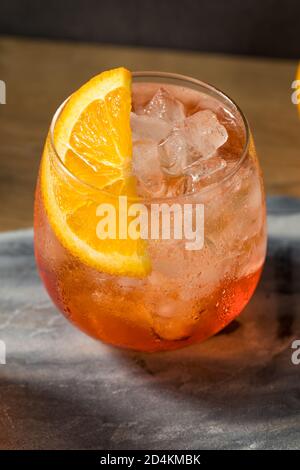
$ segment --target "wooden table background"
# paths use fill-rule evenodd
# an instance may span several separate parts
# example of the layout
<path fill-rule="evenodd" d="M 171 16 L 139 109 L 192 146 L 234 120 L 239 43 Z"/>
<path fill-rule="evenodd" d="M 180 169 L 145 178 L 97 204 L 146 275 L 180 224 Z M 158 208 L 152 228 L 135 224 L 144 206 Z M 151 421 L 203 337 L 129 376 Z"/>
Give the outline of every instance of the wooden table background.
<path fill-rule="evenodd" d="M 232 57 L 200 53 L 76 43 L 1 37 L 0 42 L 0 79 L 6 81 L 7 93 L 7 105 L 0 105 L 0 231 L 32 226 L 32 218 L 34 189 L 41 152 L 52 114 L 64 98 L 89 78 L 103 70 L 123 65 L 132 70 L 155 70 L 170 71 L 189 75 L 211 83 L 222 90 L 238 102 L 248 118 L 252 128 L 263 170 L 267 192 L 271 194 L 284 194 L 300 196 L 300 123 L 296 107 L 291 101 L 291 83 L 295 78 L 297 61 Z"/>

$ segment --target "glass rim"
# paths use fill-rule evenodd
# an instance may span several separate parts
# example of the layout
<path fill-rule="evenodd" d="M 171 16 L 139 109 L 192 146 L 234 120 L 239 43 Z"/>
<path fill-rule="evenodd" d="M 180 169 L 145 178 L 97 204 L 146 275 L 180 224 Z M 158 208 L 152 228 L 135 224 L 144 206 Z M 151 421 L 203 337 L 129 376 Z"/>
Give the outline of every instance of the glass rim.
<path fill-rule="evenodd" d="M 245 141 L 239 157 L 229 172 L 216 182 L 207 185 L 194 192 L 169 196 L 151 196 L 147 197 L 133 196 L 127 196 L 128 200 L 143 202 L 147 204 L 155 202 L 163 202 L 175 200 L 180 198 L 191 197 L 214 190 L 226 181 L 232 178 L 237 172 L 248 154 L 250 139 L 250 130 L 248 122 L 243 112 L 233 99 L 216 87 L 206 82 L 184 75 L 170 72 L 148 71 L 137 71 L 132 73 L 132 78 L 164 78 L 187 82 L 199 86 L 212 92 L 233 106 L 240 116 L 244 127 L 245 135 Z M 97 194 L 102 194 L 111 198 L 118 198 L 118 195 L 112 194 L 108 191 L 97 187 L 83 180 L 71 171 L 67 167 L 58 153 L 54 141 L 54 131 L 57 120 L 64 107 L 72 95 L 71 93 L 59 106 L 55 112 L 51 121 L 49 133 L 50 143 L 55 156 L 56 161 L 64 172 L 73 180 L 87 189 Z"/>

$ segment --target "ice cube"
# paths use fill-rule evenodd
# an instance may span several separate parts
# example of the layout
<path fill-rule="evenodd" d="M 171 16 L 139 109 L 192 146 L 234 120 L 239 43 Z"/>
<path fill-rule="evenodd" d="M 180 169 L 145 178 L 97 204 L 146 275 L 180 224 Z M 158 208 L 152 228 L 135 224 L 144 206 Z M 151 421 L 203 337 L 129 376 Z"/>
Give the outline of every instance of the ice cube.
<path fill-rule="evenodd" d="M 171 176 L 176 176 L 188 174 L 194 177 L 195 181 L 212 174 L 226 167 L 226 162 L 221 158 L 216 156 L 216 150 L 224 144 L 228 137 L 226 128 L 220 124 L 215 114 L 209 110 L 200 111 L 188 117 L 182 122 L 175 125 L 172 131 L 165 140 L 159 144 L 159 154 L 163 172 Z M 211 160 L 205 164 L 203 160 Z"/>
<path fill-rule="evenodd" d="M 197 154 L 203 158 L 208 158 L 215 153 L 215 151 L 227 141 L 228 135 L 225 127 L 221 124 L 219 122 L 216 115 L 211 110 L 203 110 L 205 111 L 200 111 L 186 118 L 183 124 L 185 137 L 188 144 Z"/>
<path fill-rule="evenodd" d="M 189 179 L 184 175 L 178 177 L 166 178 L 166 188 L 165 193 L 167 197 L 174 197 L 181 196 L 192 191 L 190 191 Z"/>
<path fill-rule="evenodd" d="M 197 182 L 218 172 L 225 170 L 227 165 L 225 160 L 218 156 L 213 156 L 206 159 L 200 158 L 191 165 L 190 165 L 184 169 L 184 174 L 191 176 L 193 182 Z"/>
<path fill-rule="evenodd" d="M 165 340 L 174 341 L 183 340 L 189 338 L 193 333 L 197 325 L 193 315 L 185 315 L 184 311 L 191 311 L 193 308 L 193 303 L 186 300 L 176 299 L 162 299 L 162 301 L 156 301 L 156 311 L 153 317 L 153 331 L 158 337 Z"/>
<path fill-rule="evenodd" d="M 144 192 L 151 194 L 161 193 L 164 189 L 164 176 L 161 169 L 158 153 L 158 148 L 156 144 L 152 142 L 147 141 L 145 142 L 136 142 L 133 147 L 133 155 L 132 170 L 137 179 L 139 192 L 144 194 Z"/>
<path fill-rule="evenodd" d="M 157 143 L 166 138 L 166 136 L 170 133 L 171 129 L 171 125 L 163 120 L 158 118 L 145 115 L 138 115 L 134 113 L 131 113 L 130 118 L 130 122 L 132 131 L 132 135 L 133 141 L 142 140 L 140 141 L 150 140 Z"/>
<path fill-rule="evenodd" d="M 171 123 L 179 122 L 185 120 L 185 109 L 183 104 L 178 100 L 172 96 L 173 95 L 163 88 L 159 88 L 151 100 L 147 105 L 144 110 L 145 114 L 149 116 L 159 118 Z"/>
<path fill-rule="evenodd" d="M 188 164 L 188 149 L 186 140 L 182 130 L 178 129 L 174 129 L 168 137 L 158 145 L 160 162 L 163 172 L 168 175 L 173 176 L 178 176 L 183 174 L 185 168 Z"/>

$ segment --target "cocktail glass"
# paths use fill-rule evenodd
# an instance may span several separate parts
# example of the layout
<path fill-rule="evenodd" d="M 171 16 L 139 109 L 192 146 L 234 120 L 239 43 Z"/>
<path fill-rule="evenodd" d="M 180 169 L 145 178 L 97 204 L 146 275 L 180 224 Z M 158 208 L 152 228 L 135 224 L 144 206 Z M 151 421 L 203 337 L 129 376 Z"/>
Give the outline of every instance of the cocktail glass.
<path fill-rule="evenodd" d="M 265 200 L 261 173 L 254 145 L 246 119 L 236 104 L 222 92 L 207 84 L 194 79 L 178 75 L 158 72 L 141 72 L 133 74 L 133 104 L 138 107 L 153 96 L 159 87 L 165 87 L 190 110 L 196 105 L 203 109 L 212 109 L 227 129 L 229 137 L 228 142 L 220 150 L 228 164 L 226 171 L 216 172 L 193 186 L 191 190 L 181 187 L 187 184 L 187 179 L 173 177 L 170 184 L 171 190 L 163 195 L 145 190 L 143 196 L 129 202 L 142 202 L 149 212 L 154 204 L 178 205 L 193 208 L 195 204 L 204 205 L 204 241 L 202 249 L 188 250 L 184 239 L 148 239 L 146 243 L 151 262 L 151 271 L 145 276 L 138 277 L 101 272 L 90 264 L 86 264 L 65 246 L 63 239 L 57 236 L 55 226 L 49 219 L 44 200 L 41 182 L 42 164 L 36 191 L 34 228 L 35 234 L 35 254 L 40 274 L 50 296 L 58 307 L 71 322 L 91 336 L 116 346 L 144 351 L 154 351 L 175 349 L 201 341 L 218 332 L 239 315 L 253 294 L 259 279 L 265 258 L 266 244 Z M 43 155 L 58 186 L 67 194 L 75 195 L 78 206 L 103 202 L 103 191 L 87 184 L 68 170 L 60 158 L 54 144 L 53 135 L 58 117 L 66 104 L 62 104 L 53 119 Z M 93 223 L 79 211 L 78 220 L 72 223 L 85 224 Z"/>

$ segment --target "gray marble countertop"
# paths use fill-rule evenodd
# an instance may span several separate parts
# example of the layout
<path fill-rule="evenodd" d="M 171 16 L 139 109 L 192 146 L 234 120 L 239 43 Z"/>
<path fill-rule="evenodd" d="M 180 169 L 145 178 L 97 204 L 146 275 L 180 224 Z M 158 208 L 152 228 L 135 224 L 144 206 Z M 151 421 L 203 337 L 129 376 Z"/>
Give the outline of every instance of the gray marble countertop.
<path fill-rule="evenodd" d="M 37 275 L 33 255 L 31 230 L 0 234 L 0 339 L 6 343 L 6 365 L 0 365 L 0 449 L 7 449 L 216 449 L 294 449 L 300 447 L 300 366 L 291 364 L 292 341 L 300 336 L 300 203 L 294 200 L 272 199 L 269 205 L 269 252 L 261 283 L 255 295 L 241 316 L 224 331 L 204 343 L 171 353 L 143 354 L 115 349 L 89 338 L 69 324 L 51 303 Z"/>

